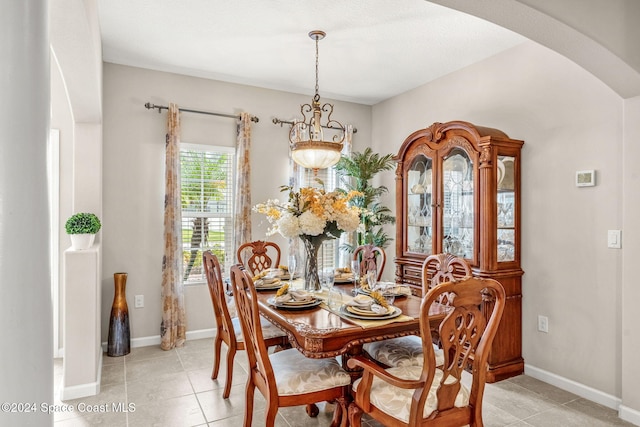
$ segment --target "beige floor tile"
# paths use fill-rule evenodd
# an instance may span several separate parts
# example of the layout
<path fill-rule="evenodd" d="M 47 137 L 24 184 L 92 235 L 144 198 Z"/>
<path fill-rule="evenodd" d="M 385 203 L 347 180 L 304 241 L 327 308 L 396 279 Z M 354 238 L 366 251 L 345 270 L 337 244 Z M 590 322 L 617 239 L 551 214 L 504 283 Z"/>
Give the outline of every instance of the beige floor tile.
<path fill-rule="evenodd" d="M 519 385 L 559 404 L 570 402 L 579 398 L 577 395 L 563 390 L 532 377 L 524 375 L 519 375 L 519 376 L 508 379 L 508 382 Z"/>
<path fill-rule="evenodd" d="M 180 352 L 179 355 L 180 360 L 183 366 L 186 371 L 204 369 L 208 367 L 211 368 L 213 365 L 213 351 L 208 349 L 203 350 L 188 352 Z M 226 364 L 226 352 L 223 359 Z"/>
<path fill-rule="evenodd" d="M 151 379 L 163 374 L 168 374 L 185 371 L 184 370 L 176 352 L 172 352 L 170 356 L 131 361 L 125 363 L 126 373 L 126 378 L 127 382 Z"/>
<path fill-rule="evenodd" d="M 516 384 L 511 383 L 507 381 L 503 381 L 486 387 L 483 401 L 492 405 L 512 415 L 519 420 L 525 419 L 535 414 L 546 411 L 558 406 L 556 403 L 538 394 L 528 390 Z"/>
<path fill-rule="evenodd" d="M 207 338 L 195 340 L 187 340 L 184 346 L 175 350 L 179 353 L 190 352 L 195 352 L 207 350 L 213 351 L 214 337 L 209 337 L 211 338 Z"/>
<path fill-rule="evenodd" d="M 125 370 L 124 363 L 120 363 L 116 364 L 110 364 L 102 366 L 101 379 L 101 385 L 106 385 L 124 383 L 125 379 Z"/>
<path fill-rule="evenodd" d="M 222 399 L 222 390 L 214 390 L 195 394 L 196 395 L 208 422 L 216 421 L 244 414 L 245 404 L 245 389 L 244 385 L 240 385 L 231 387 L 231 392 L 228 399 Z M 263 410 L 265 403 L 264 399 L 260 393 L 256 391 L 254 403 L 254 411 Z"/>
<path fill-rule="evenodd" d="M 127 402 L 139 405 L 167 399 L 177 397 L 193 394 L 194 392 L 186 372 L 176 372 L 178 373 L 162 374 L 155 378 L 148 378 L 136 381 L 127 381 Z"/>
<path fill-rule="evenodd" d="M 129 426 L 146 426 L 169 427 L 190 427 L 205 424 L 206 422 L 195 395 L 190 395 L 158 401 L 146 404 L 136 405 L 135 412 L 130 412 L 128 415 Z"/>
<path fill-rule="evenodd" d="M 210 427 L 238 427 L 243 425 L 244 415 L 238 415 L 212 422 L 207 425 Z M 252 427 L 264 427 L 266 426 L 263 409 L 258 411 L 254 411 L 252 422 Z M 282 415 L 278 414 L 276 418 L 275 427 L 297 427 L 297 426 L 286 421 Z"/>
<path fill-rule="evenodd" d="M 171 357 L 175 357 L 176 350 L 162 350 L 159 345 L 155 346 L 148 346 L 144 347 L 132 348 L 130 353 L 124 357 L 127 363 L 135 361 L 144 360 L 155 358 Z"/>

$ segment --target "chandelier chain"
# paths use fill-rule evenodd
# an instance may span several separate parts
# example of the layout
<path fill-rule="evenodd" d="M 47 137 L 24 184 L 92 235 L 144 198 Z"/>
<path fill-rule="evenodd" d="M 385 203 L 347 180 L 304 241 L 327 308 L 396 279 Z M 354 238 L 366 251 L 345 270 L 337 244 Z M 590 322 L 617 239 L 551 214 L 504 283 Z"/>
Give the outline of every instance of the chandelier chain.
<path fill-rule="evenodd" d="M 315 72 L 316 76 L 315 85 L 315 94 L 318 99 L 319 97 L 319 81 L 318 77 L 319 73 L 319 51 L 318 44 L 319 40 L 317 36 L 315 39 L 316 48 L 315 61 Z"/>

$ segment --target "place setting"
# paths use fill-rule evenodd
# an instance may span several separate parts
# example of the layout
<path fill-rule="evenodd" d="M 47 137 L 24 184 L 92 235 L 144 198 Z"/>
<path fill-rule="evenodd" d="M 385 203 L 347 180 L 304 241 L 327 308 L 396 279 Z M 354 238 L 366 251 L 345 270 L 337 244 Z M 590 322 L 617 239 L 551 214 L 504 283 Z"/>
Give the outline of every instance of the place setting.
<path fill-rule="evenodd" d="M 393 306 L 394 299 L 396 298 L 392 295 L 385 296 L 376 290 L 367 295 L 361 294 L 355 297 L 340 307 L 340 313 L 348 317 L 363 320 L 384 320 L 393 319 L 401 315 L 402 311 L 397 307 Z"/>
<path fill-rule="evenodd" d="M 298 289 L 292 289 L 288 283 L 281 286 L 274 297 L 270 297 L 266 302 L 279 309 L 296 310 L 306 309 L 316 307 L 322 303 L 322 299 L 316 297 L 314 294 L 304 290 Z"/>

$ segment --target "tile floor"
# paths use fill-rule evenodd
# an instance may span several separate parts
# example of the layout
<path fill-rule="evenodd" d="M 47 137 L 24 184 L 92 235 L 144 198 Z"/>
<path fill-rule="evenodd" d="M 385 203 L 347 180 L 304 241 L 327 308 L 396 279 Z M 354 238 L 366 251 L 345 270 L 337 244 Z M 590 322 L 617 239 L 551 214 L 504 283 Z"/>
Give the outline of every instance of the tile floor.
<path fill-rule="evenodd" d="M 114 358 L 104 355 L 103 361 L 101 393 L 96 396 L 60 402 L 57 396 L 62 374 L 62 359 L 54 361 L 56 404 L 73 405 L 74 412 L 55 413 L 55 427 L 80 426 L 134 427 L 147 426 L 188 427 L 192 426 L 237 427 L 242 426 L 244 406 L 244 386 L 247 376 L 245 354 L 240 351 L 236 357 L 232 390 L 229 400 L 221 399 L 225 375 L 223 361 L 218 382 L 210 379 L 212 364 L 212 339 L 188 341 L 184 348 L 164 352 L 155 346 L 136 348 L 127 356 Z M 509 426 L 565 427 L 632 426 L 618 418 L 616 411 L 601 406 L 527 376 L 523 375 L 499 383 L 487 385 L 484 400 L 484 421 L 486 427 Z M 276 427 L 329 426 L 333 408 L 320 403 L 320 415 L 316 418 L 308 418 L 303 407 L 282 408 L 279 412 Z M 264 426 L 264 400 L 257 391 L 253 426 Z M 364 416 L 363 425 L 375 427 L 382 425 Z M 126 407 L 130 408 L 128 412 L 122 411 Z"/>

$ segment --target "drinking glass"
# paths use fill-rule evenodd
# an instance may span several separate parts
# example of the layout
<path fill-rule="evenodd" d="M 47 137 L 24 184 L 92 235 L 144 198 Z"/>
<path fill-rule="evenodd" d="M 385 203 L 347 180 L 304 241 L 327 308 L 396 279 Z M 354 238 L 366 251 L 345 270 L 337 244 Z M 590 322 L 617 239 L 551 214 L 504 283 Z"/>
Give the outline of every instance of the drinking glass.
<path fill-rule="evenodd" d="M 326 287 L 327 289 L 328 290 L 333 287 L 335 278 L 335 272 L 333 268 L 327 268 L 322 271 L 322 285 Z"/>
<path fill-rule="evenodd" d="M 373 291 L 376 286 L 377 282 L 377 271 L 375 270 L 368 270 L 366 273 L 366 279 L 369 286 L 369 291 Z"/>
<path fill-rule="evenodd" d="M 289 255 L 288 258 L 288 265 L 289 279 L 289 283 L 290 287 L 292 285 L 292 281 L 296 271 L 297 265 L 297 260 L 295 255 Z"/>
<path fill-rule="evenodd" d="M 358 285 L 360 278 L 360 264 L 358 260 L 352 260 L 351 263 L 351 271 L 353 275 L 354 283 L 354 287 L 353 294 L 357 296 L 358 289 Z"/>
<path fill-rule="evenodd" d="M 385 299 L 390 306 L 394 304 L 395 298 L 395 289 L 396 285 L 394 284 L 389 284 L 384 287 L 383 292 Z"/>

